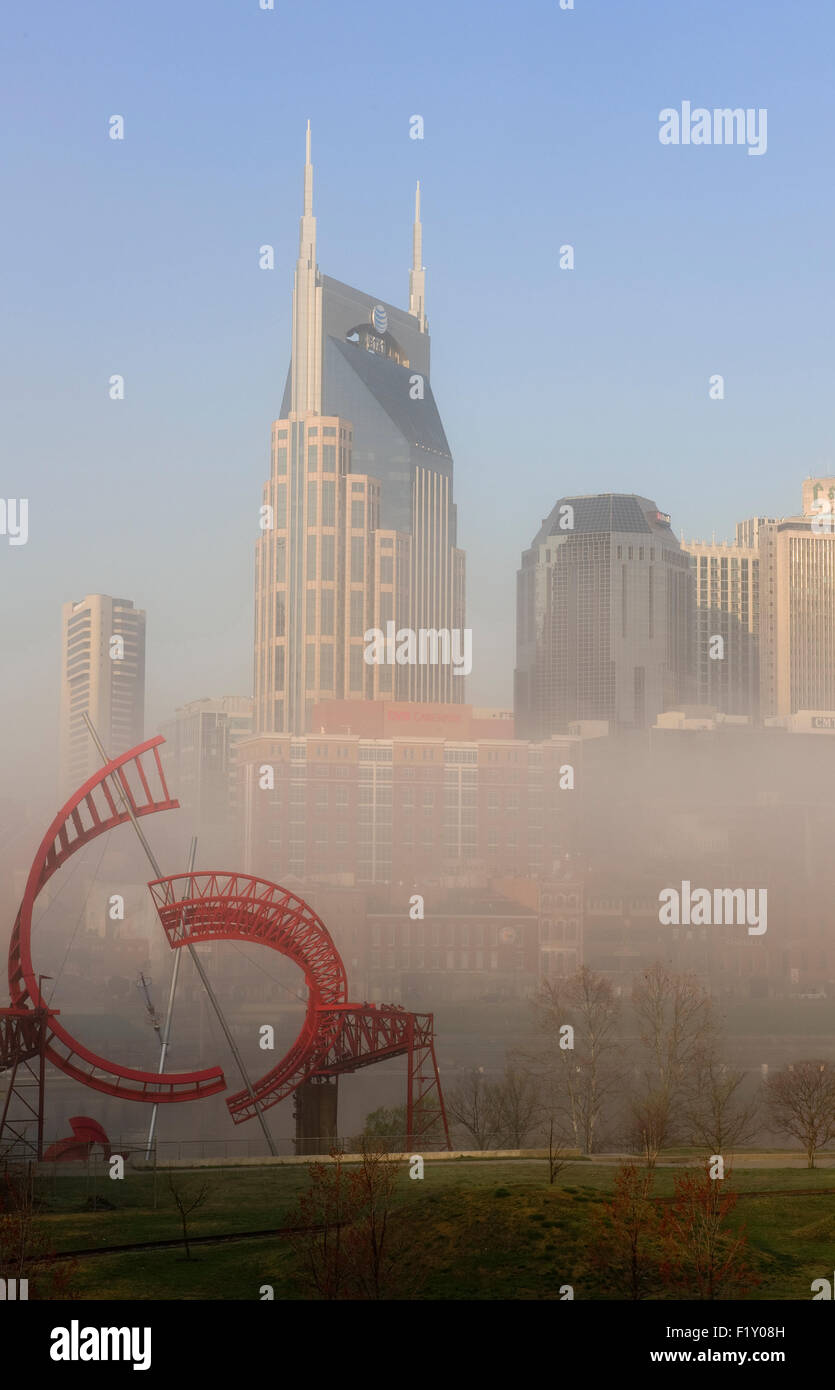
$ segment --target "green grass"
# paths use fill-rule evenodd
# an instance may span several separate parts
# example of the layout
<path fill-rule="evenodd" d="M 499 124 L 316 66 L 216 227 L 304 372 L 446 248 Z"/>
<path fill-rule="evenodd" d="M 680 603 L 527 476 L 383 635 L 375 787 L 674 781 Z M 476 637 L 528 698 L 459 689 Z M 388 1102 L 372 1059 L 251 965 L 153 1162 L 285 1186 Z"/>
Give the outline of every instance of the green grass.
<path fill-rule="evenodd" d="M 576 1299 L 613 1297 L 598 1286 L 586 1263 L 592 1225 L 612 1188 L 614 1168 L 578 1163 L 565 1168 L 553 1188 L 547 1182 L 547 1163 L 502 1161 L 426 1164 L 424 1181 L 411 1181 L 404 1163 L 396 1198 L 416 1221 L 424 1270 L 421 1298 L 451 1300 L 558 1299 L 561 1284 L 573 1284 Z M 193 1248 L 194 1259 L 186 1261 L 182 1247 L 80 1259 L 73 1282 L 79 1297 L 94 1299 L 258 1299 L 261 1285 L 272 1284 L 277 1300 L 302 1297 L 293 1253 L 286 1239 L 278 1236 Z M 777 1195 L 741 1199 L 731 1221 L 747 1228 L 752 1259 L 763 1281 L 751 1295 L 752 1299 L 811 1299 L 811 1280 L 830 1276 L 835 1263 L 835 1198 L 821 1191 L 835 1185 L 835 1170 L 768 1169 L 737 1171 L 732 1178 L 733 1190 L 746 1194 L 778 1189 Z M 112 1211 L 85 1212 L 78 1210 L 92 1192 L 88 1179 L 50 1177 L 40 1185 L 47 1204 L 38 1219 L 55 1251 L 180 1237 L 180 1227 L 163 1172 L 157 1176 L 157 1209 L 153 1204 L 153 1175 L 129 1173 L 123 1181 L 96 1179 L 96 1190 L 117 1208 Z M 279 1227 L 294 1220 L 298 1195 L 308 1185 L 305 1167 L 199 1170 L 176 1178 L 189 1184 L 211 1183 L 209 1199 L 190 1219 L 190 1233 L 195 1236 Z M 672 1195 L 675 1169 L 657 1169 L 654 1191 L 659 1197 Z M 821 1189 L 820 1195 L 792 1195 L 807 1188 Z"/>

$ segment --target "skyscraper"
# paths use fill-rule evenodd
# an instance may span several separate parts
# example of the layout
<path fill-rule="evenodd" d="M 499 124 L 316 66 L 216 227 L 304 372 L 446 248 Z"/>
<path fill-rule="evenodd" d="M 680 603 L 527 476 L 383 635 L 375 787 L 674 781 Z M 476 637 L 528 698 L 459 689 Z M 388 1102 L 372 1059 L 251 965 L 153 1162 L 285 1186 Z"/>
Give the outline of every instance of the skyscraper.
<path fill-rule="evenodd" d="M 101 763 L 82 716 L 87 711 L 109 755 L 120 754 L 143 740 L 144 724 L 145 650 L 145 611 L 136 609 L 131 601 L 99 594 L 62 605 L 62 671 L 60 725 L 62 790 L 69 792 L 83 782 Z"/>
<path fill-rule="evenodd" d="M 682 547 L 692 558 L 695 581 L 695 701 L 733 715 L 757 717 L 759 709 L 759 531 L 766 519 L 755 518 L 737 525 L 734 543 L 682 542 Z"/>
<path fill-rule="evenodd" d="M 240 696 L 225 696 L 217 699 L 205 698 L 191 701 L 176 710 L 174 718 L 159 726 L 166 741 L 159 751 L 169 787 L 184 813 L 181 823 L 198 835 L 203 862 L 228 862 L 228 854 L 241 830 L 239 794 L 239 743 L 252 735 L 252 698 Z"/>
<path fill-rule="evenodd" d="M 317 264 L 310 135 L 308 124 L 299 254 L 295 271 L 291 360 L 279 419 L 273 425 L 271 475 L 263 491 L 262 533 L 256 544 L 255 721 L 258 731 L 304 732 L 314 703 L 328 698 L 463 701 L 463 681 L 454 677 L 451 665 L 371 665 L 366 663 L 364 634 L 369 628 L 454 629 L 464 626 L 464 556 L 457 546 L 451 455 L 430 384 L 419 186 L 416 199 L 408 312 L 321 274 Z"/>
<path fill-rule="evenodd" d="M 802 515 L 769 522 L 760 527 L 760 664 L 761 708 L 763 716 L 789 715 L 800 710 L 835 711 L 835 512 L 835 477 L 804 481 Z"/>
<path fill-rule="evenodd" d="M 659 712 L 691 697 L 692 578 L 688 556 L 682 552 L 665 515 L 648 499 L 634 495 L 606 494 L 560 498 L 523 557 L 517 580 L 517 658 L 515 680 L 516 737 L 541 738 L 566 730 L 573 720 L 605 720 L 620 728 L 640 728 L 652 723 Z"/>

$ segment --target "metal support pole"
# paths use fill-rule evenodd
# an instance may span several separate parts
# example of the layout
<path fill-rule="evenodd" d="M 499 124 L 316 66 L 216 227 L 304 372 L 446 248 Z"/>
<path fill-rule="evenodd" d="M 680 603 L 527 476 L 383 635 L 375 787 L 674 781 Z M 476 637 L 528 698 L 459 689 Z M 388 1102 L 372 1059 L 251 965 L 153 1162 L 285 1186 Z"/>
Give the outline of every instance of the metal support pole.
<path fill-rule="evenodd" d="M 194 946 L 189 944 L 187 948 L 216 1014 L 251 1100 L 271 1155 L 277 1157 L 277 1151 L 254 1092 L 245 1064 Z M 142 830 L 129 797 L 125 793 L 121 779 L 118 775 L 113 777 L 113 783 L 155 874 L 156 879 L 162 879 L 164 875 Z M 99 754 L 105 766 L 110 761 L 87 712 L 83 710 L 83 717 Z"/>
<path fill-rule="evenodd" d="M 174 960 L 162 1039 L 158 1072 L 163 1075 L 165 1069 L 166 1057 L 169 1046 L 174 1003 L 182 952 L 178 949 L 174 953 Z M 158 1117 L 159 1105 L 155 1102 L 152 1111 L 147 1140 L 146 1161 L 150 1159 Z M 194 836 L 191 841 L 188 869 L 189 876 L 193 871 L 196 858 L 197 840 Z M 188 885 L 183 889 L 183 897 L 187 897 Z"/>

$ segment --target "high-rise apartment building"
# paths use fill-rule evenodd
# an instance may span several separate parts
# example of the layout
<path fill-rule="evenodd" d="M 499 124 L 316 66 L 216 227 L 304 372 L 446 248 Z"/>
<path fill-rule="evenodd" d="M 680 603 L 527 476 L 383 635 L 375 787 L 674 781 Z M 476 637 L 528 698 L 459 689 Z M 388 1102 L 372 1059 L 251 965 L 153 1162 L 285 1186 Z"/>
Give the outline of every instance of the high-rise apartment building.
<path fill-rule="evenodd" d="M 258 731 L 304 733 L 314 704 L 330 698 L 463 702 L 463 680 L 450 664 L 367 664 L 365 633 L 368 629 L 455 630 L 464 626 L 464 558 L 456 543 L 456 513 L 452 492 L 452 459 L 429 380 L 430 343 L 426 319 L 419 195 L 416 203 L 408 312 L 321 274 L 317 264 L 309 126 L 299 253 L 295 272 L 291 361 L 279 420 L 273 424 L 271 474 L 263 493 L 262 532 L 256 544 L 255 719 Z"/>
<path fill-rule="evenodd" d="M 130 600 L 96 594 L 62 605 L 62 669 L 60 726 L 62 790 L 69 791 L 83 782 L 101 763 L 82 716 L 87 711 L 109 755 L 121 753 L 142 741 L 144 730 L 145 649 L 146 612 L 136 609 Z"/>
<path fill-rule="evenodd" d="M 517 578 L 517 658 L 515 678 L 516 736 L 540 739 L 566 730 L 574 720 L 607 720 L 616 728 L 641 728 L 653 723 L 658 713 L 692 697 L 692 577 L 689 560 L 671 530 L 670 519 L 651 500 L 635 495 L 606 494 L 560 498 L 524 556 Z"/>
<path fill-rule="evenodd" d="M 802 515 L 768 523 L 760 528 L 760 664 L 761 708 L 764 716 L 790 715 L 800 710 L 835 711 L 835 512 L 835 477 L 804 481 Z"/>
<path fill-rule="evenodd" d="M 694 679 L 693 697 L 696 703 L 713 707 L 727 714 L 757 716 L 759 710 L 759 531 L 766 519 L 755 518 L 737 525 L 735 542 L 682 541 L 682 549 L 691 556 L 695 582 Z"/>

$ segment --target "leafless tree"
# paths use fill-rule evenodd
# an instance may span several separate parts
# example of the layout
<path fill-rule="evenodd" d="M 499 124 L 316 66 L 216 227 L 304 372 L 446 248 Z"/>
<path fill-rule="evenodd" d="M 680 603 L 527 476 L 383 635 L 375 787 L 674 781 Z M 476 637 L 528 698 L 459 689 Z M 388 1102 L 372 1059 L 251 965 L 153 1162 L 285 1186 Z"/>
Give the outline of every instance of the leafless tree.
<path fill-rule="evenodd" d="M 664 1272 L 669 1282 L 682 1288 L 685 1296 L 701 1300 L 733 1298 L 758 1283 L 759 1279 L 749 1260 L 747 1238 L 744 1230 L 731 1228 L 728 1220 L 737 1202 L 737 1196 L 729 1191 L 730 1168 L 723 1180 L 712 1179 L 709 1160 L 700 1173 L 691 1171 L 674 1179 L 675 1194 L 672 1203 L 666 1206 L 662 1223 L 661 1234 L 665 1252 Z"/>
<path fill-rule="evenodd" d="M 413 1295 L 422 1276 L 422 1256 L 416 1224 L 396 1201 L 397 1176 L 403 1162 L 391 1154 L 386 1137 L 362 1138 L 360 1164 L 349 1167 L 340 1151 L 332 1150 L 330 1164 L 319 1162 L 308 1166 L 309 1188 L 299 1196 L 299 1227 L 290 1234 L 290 1243 L 298 1259 L 302 1280 L 312 1292 L 325 1299 L 376 1300 Z"/>
<path fill-rule="evenodd" d="M 659 961 L 646 970 L 633 989 L 632 1003 L 639 1029 L 641 1049 L 638 1090 L 631 1101 L 631 1132 L 644 1155 L 647 1168 L 652 1170 L 661 1149 L 673 1141 L 681 1129 L 685 1099 L 692 1087 L 700 1058 L 715 1036 L 715 1025 L 709 997 L 695 976 L 671 974 Z"/>
<path fill-rule="evenodd" d="M 541 1044 L 531 1062 L 547 1081 L 551 1099 L 550 1107 L 561 1133 L 571 1137 L 572 1145 L 587 1154 L 594 1151 L 606 1107 L 618 1094 L 620 1079 L 619 1003 L 608 980 L 584 966 L 574 975 L 566 980 L 544 982 L 534 1003 Z M 573 1029 L 573 1046 L 567 1046 L 566 1024 Z"/>
<path fill-rule="evenodd" d="M 549 1184 L 553 1186 L 557 1177 L 569 1164 L 570 1158 L 567 1152 L 559 1143 L 556 1136 L 553 1116 L 549 1121 L 547 1134 L 548 1142 L 548 1156 Z"/>
<path fill-rule="evenodd" d="M 327 1301 L 341 1298 L 348 1282 L 347 1257 L 342 1234 L 351 1217 L 352 1197 L 344 1155 L 337 1147 L 331 1151 L 331 1163 L 318 1162 L 308 1165 L 309 1188 L 299 1196 L 298 1229 L 289 1234 L 289 1242 L 299 1262 L 301 1278 L 312 1293 Z"/>
<path fill-rule="evenodd" d="M 767 1109 L 777 1128 L 791 1135 L 801 1143 L 806 1154 L 808 1168 L 815 1168 L 815 1154 L 835 1137 L 835 1070 L 824 1060 L 805 1060 L 788 1065 L 781 1071 L 769 1077 L 764 1088 Z"/>
<path fill-rule="evenodd" d="M 699 1052 L 694 1064 L 692 1084 L 684 1105 L 685 1119 L 692 1137 L 712 1154 L 725 1154 L 734 1148 L 750 1141 L 758 1131 L 758 1107 L 755 1099 L 746 1103 L 741 1093 L 746 1073 L 729 1067 L 720 1060 L 715 1046 L 709 1045 Z"/>
<path fill-rule="evenodd" d="M 487 1080 L 482 1070 L 474 1070 L 445 1093 L 446 1107 L 449 1114 L 457 1124 L 467 1132 L 477 1149 L 486 1149 L 495 1144 L 498 1132 L 498 1119 L 496 1085 Z"/>
<path fill-rule="evenodd" d="M 413 1291 L 411 1287 L 415 1271 L 411 1235 L 402 1211 L 394 1210 L 397 1176 L 403 1162 L 393 1158 L 384 1138 L 363 1140 L 361 1164 L 350 1176 L 350 1223 L 345 1234 L 348 1279 L 352 1297 L 377 1301 Z"/>
<path fill-rule="evenodd" d="M 192 1259 L 188 1235 L 188 1219 L 194 1211 L 204 1204 L 211 1192 L 211 1185 L 206 1181 L 178 1177 L 176 1181 L 173 1170 L 168 1171 L 168 1186 L 180 1216 L 187 1259 Z"/>
<path fill-rule="evenodd" d="M 74 1298 L 73 1282 L 77 1269 L 77 1260 L 59 1260 L 51 1248 L 48 1234 L 37 1222 L 39 1203 L 35 1188 L 35 1172 L 33 1163 L 14 1163 L 5 1165 L 0 1175 L 0 1278 L 28 1281 L 29 1297 L 65 1300 Z"/>
<path fill-rule="evenodd" d="M 603 1284 L 615 1290 L 619 1296 L 638 1301 L 654 1294 L 661 1283 L 660 1223 L 655 1205 L 649 1196 L 651 1176 L 631 1162 L 622 1165 L 615 1171 L 613 1192 L 607 1204 L 606 1215 L 595 1219 L 588 1247 L 588 1260 Z"/>
<path fill-rule="evenodd" d="M 523 1148 L 537 1121 L 541 1120 L 543 1110 L 539 1083 L 531 1074 L 513 1061 L 506 1069 L 504 1076 L 496 1086 L 494 1092 L 497 1137 L 500 1146 L 515 1149 Z"/>

